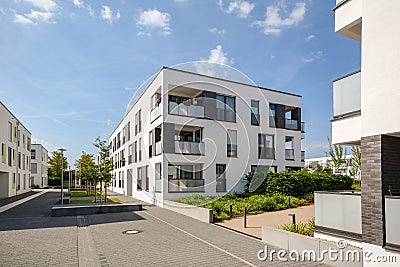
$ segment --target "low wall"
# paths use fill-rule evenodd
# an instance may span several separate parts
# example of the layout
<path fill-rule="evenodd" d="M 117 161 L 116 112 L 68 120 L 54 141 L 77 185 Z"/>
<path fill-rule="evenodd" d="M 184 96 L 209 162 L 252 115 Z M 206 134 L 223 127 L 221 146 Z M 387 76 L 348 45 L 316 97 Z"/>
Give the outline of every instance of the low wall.
<path fill-rule="evenodd" d="M 175 202 L 166 200 L 163 203 L 162 207 L 169 210 L 176 212 L 195 219 L 202 221 L 202 222 L 211 223 L 213 222 L 213 214 L 211 209 L 209 209 L 193 206 Z"/>
<path fill-rule="evenodd" d="M 363 256 L 362 249 L 354 247 L 350 247 L 344 246 L 344 248 L 339 248 L 337 243 L 330 242 L 323 240 L 286 231 L 270 227 L 264 226 L 262 228 L 262 241 L 266 244 L 280 248 L 287 251 L 285 259 L 286 257 L 290 261 L 292 260 L 288 258 L 288 254 L 295 255 L 294 251 L 302 255 L 310 255 L 310 253 L 315 254 L 315 258 L 308 256 L 308 259 L 300 260 L 306 262 L 310 260 L 312 261 L 325 263 L 331 266 L 350 266 L 359 267 L 363 266 Z M 278 252 L 274 253 L 276 257 Z M 269 252 L 272 251 L 270 247 Z M 273 259 L 278 261 L 280 259 Z M 329 254 L 331 250 L 332 254 Z M 359 258 L 356 258 L 358 254 Z M 338 259 L 335 259 L 336 255 Z"/>
<path fill-rule="evenodd" d="M 137 211 L 142 211 L 142 204 L 105 204 L 103 205 L 66 205 L 54 206 L 51 211 L 53 217 L 68 216 L 90 215 L 94 214 L 107 213 L 126 212 Z"/>

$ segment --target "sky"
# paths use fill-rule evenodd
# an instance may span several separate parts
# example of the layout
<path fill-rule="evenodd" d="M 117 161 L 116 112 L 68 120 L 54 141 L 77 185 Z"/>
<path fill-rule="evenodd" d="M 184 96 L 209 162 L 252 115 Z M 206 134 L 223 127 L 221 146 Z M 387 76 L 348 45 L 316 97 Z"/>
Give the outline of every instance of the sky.
<path fill-rule="evenodd" d="M 265 0 L 261 1 L 227 0 L 153 0 L 149 1 L 129 0 L 1 0 L 0 5 L 0 99 L 32 133 L 33 142 L 43 144 L 50 152 L 64 146 L 70 165 L 84 152 L 96 153 L 93 143 L 98 136 L 106 140 L 122 119 L 131 98 L 142 83 L 163 67 L 199 60 L 228 65 L 246 74 L 256 85 L 302 95 L 302 119 L 306 124 L 306 137 L 302 145 L 307 158 L 324 156 L 328 145 L 327 137 L 331 137 L 332 101 L 332 80 L 360 69 L 361 44 L 334 32 L 334 0 Z"/>

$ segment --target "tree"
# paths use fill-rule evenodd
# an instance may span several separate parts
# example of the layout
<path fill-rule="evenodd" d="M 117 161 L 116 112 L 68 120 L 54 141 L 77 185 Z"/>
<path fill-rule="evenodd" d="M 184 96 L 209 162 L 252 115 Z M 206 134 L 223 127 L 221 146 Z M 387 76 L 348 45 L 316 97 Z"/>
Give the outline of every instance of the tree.
<path fill-rule="evenodd" d="M 326 151 L 326 155 L 331 158 L 334 170 L 338 170 L 346 161 L 345 160 L 344 150 L 342 145 L 338 144 L 332 144 L 330 139 L 328 137 L 329 149 L 327 153 Z"/>
<path fill-rule="evenodd" d="M 98 156 L 99 154 L 98 169 L 97 167 L 98 172 L 98 176 L 100 184 L 100 195 L 102 198 L 102 184 L 104 181 L 105 185 L 105 189 L 106 189 L 109 182 L 111 181 L 112 177 L 113 162 L 112 161 L 109 157 L 110 145 L 106 145 L 106 141 L 102 140 L 101 140 L 99 136 L 95 141 L 94 146 L 99 149 Z M 107 190 L 105 190 L 105 200 L 107 200 Z"/>
<path fill-rule="evenodd" d="M 97 167 L 94 160 L 94 155 L 92 154 L 88 154 L 83 151 L 81 156 L 76 162 L 77 166 L 79 167 L 80 175 L 81 180 L 87 184 L 85 185 L 91 185 L 96 179 L 97 171 Z"/>
<path fill-rule="evenodd" d="M 352 155 L 350 163 L 350 175 L 354 177 L 359 178 L 361 165 L 361 154 L 360 147 L 358 146 L 352 146 L 351 151 L 352 151 Z"/>
<path fill-rule="evenodd" d="M 65 171 L 67 169 L 68 165 L 67 159 L 64 155 L 62 158 L 62 155 L 60 151 L 53 151 L 48 161 L 49 166 L 48 169 L 48 173 L 50 178 L 60 178 L 61 176 L 62 171 Z M 63 170 L 62 169 L 63 166 Z"/>

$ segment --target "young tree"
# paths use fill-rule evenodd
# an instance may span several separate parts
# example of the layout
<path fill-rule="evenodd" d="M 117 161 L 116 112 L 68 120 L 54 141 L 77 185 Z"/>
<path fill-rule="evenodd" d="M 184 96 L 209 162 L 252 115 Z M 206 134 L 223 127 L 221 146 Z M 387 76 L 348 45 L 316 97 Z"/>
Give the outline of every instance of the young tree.
<path fill-rule="evenodd" d="M 328 137 L 329 149 L 327 153 L 326 151 L 326 155 L 331 158 L 334 170 L 338 170 L 346 161 L 345 160 L 344 150 L 342 145 L 336 144 L 332 144 L 330 139 Z"/>
<path fill-rule="evenodd" d="M 90 188 L 92 184 L 96 179 L 97 173 L 97 168 L 95 163 L 93 154 L 86 154 L 83 150 L 81 157 L 77 161 L 77 166 L 79 166 L 81 180 L 87 185 L 89 184 L 89 191 L 90 193 Z M 86 185 L 86 189 L 87 191 L 87 187 Z"/>
<path fill-rule="evenodd" d="M 109 157 L 110 145 L 106 145 L 106 141 L 102 140 L 101 140 L 99 136 L 95 141 L 94 146 L 99 149 L 98 156 L 99 154 L 98 166 L 97 171 L 98 169 L 98 176 L 100 184 L 100 200 L 102 196 L 102 186 L 104 182 L 105 190 L 105 201 L 107 201 L 107 187 L 112 178 L 112 174 L 111 174 L 113 167 L 113 163 L 110 159 Z"/>
<path fill-rule="evenodd" d="M 63 157 L 60 151 L 53 151 L 51 156 L 49 157 L 48 162 L 49 165 L 48 170 L 49 177 L 54 178 L 60 178 L 61 176 L 62 171 L 65 171 L 67 169 L 68 165 L 67 159 L 64 155 Z M 63 170 L 62 169 L 63 166 Z"/>
<path fill-rule="evenodd" d="M 358 146 L 352 146 L 351 151 L 352 151 L 352 155 L 350 163 L 350 172 L 351 176 L 356 177 L 354 178 L 359 178 L 361 165 L 361 154 L 360 147 Z"/>

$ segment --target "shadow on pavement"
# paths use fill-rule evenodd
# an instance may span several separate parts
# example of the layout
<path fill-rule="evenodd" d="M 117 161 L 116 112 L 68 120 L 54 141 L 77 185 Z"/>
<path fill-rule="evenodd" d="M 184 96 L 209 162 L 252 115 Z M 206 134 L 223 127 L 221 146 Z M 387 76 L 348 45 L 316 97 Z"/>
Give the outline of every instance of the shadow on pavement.
<path fill-rule="evenodd" d="M 77 216 L 53 217 L 51 215 L 51 207 L 58 204 L 60 193 L 53 192 L 49 192 L 17 206 L 0 214 L 0 231 L 31 229 L 48 228 L 75 226 L 78 226 Z M 87 215 L 83 216 L 89 225 L 102 224 L 143 220 L 144 218 L 133 212 L 125 212 L 121 213 L 113 213 L 105 214 Z"/>

